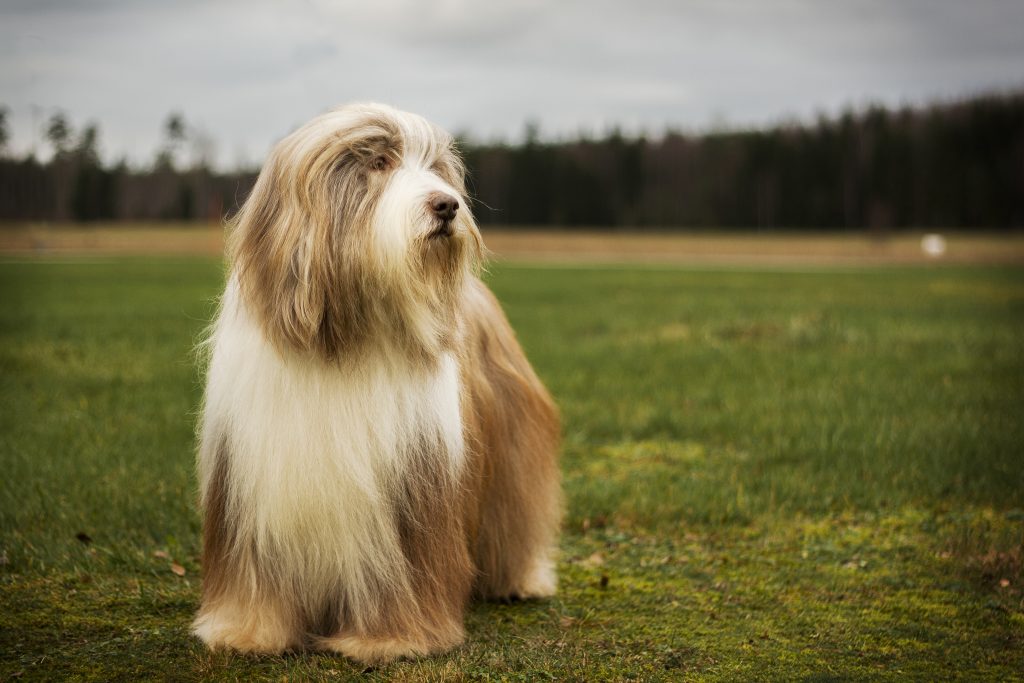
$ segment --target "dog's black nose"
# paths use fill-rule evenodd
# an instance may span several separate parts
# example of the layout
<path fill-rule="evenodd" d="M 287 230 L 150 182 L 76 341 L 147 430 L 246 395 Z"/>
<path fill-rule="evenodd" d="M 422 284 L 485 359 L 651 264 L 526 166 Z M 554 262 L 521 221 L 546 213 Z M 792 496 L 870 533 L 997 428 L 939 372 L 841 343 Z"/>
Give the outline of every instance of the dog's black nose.
<path fill-rule="evenodd" d="M 438 192 L 433 194 L 429 197 L 429 204 L 430 208 L 437 217 L 445 221 L 450 221 L 454 218 L 459 207 L 459 201 L 454 197 L 447 194 Z"/>

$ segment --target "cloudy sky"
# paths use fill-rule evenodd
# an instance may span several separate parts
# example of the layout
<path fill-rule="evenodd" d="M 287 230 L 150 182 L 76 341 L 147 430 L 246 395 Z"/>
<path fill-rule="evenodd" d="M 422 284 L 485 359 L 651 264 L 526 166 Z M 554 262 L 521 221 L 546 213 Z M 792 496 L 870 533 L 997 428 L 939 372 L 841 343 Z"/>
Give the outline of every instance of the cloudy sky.
<path fill-rule="evenodd" d="M 8 106 L 14 151 L 48 150 L 39 140 L 44 119 L 61 109 L 76 127 L 90 120 L 100 124 L 102 153 L 109 159 L 126 156 L 135 163 L 151 162 L 168 112 L 181 111 L 196 136 L 212 141 L 219 166 L 259 162 L 274 141 L 310 117 L 334 105 L 355 100 L 382 100 L 423 114 L 450 129 L 483 140 L 520 138 L 526 121 L 536 121 L 545 137 L 604 132 L 613 125 L 657 135 L 667 127 L 696 131 L 714 126 L 763 125 L 872 102 L 900 104 L 1024 86 L 1024 3 L 1019 0 L 634 0 L 361 0 L 357 1 L 185 0 L 0 0 L 0 105 Z"/>

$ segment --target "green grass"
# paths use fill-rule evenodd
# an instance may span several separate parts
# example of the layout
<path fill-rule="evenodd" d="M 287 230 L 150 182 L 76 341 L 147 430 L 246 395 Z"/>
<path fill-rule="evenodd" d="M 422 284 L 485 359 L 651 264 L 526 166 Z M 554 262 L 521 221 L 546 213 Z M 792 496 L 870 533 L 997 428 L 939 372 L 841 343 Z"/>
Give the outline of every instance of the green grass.
<path fill-rule="evenodd" d="M 514 680 L 1008 680 L 1024 678 L 1024 276 L 1020 269 L 884 269 L 820 272 L 495 266 L 489 276 L 536 367 L 562 406 L 565 438 L 563 464 L 568 501 L 558 598 L 543 603 L 475 606 L 468 616 L 468 644 L 447 656 L 362 672 L 343 659 L 322 655 L 255 658 L 206 653 L 187 631 L 198 597 L 198 523 L 192 462 L 192 427 L 201 387 L 189 349 L 209 317 L 222 275 L 219 263 L 210 259 L 82 262 L 6 261 L 0 271 L 0 678 L 67 680 L 219 679 Z"/>

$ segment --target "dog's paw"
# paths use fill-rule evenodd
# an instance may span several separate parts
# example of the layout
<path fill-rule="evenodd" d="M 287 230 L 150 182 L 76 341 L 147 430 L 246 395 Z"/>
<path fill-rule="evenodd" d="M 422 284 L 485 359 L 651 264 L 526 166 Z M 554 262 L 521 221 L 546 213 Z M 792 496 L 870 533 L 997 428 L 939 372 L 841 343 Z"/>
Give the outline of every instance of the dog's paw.
<path fill-rule="evenodd" d="M 211 650 L 230 649 L 243 653 L 258 654 L 280 654 L 288 650 L 297 648 L 299 644 L 293 640 L 290 629 L 272 619 L 232 619 L 231 615 L 216 611 L 202 613 L 193 621 L 192 630 Z"/>
<path fill-rule="evenodd" d="M 552 597 L 557 591 L 557 579 L 554 562 L 546 558 L 534 562 L 530 568 L 518 581 L 503 587 L 493 587 L 489 590 L 483 590 L 482 595 L 485 599 L 508 603 L 524 600 L 542 599 Z"/>
<path fill-rule="evenodd" d="M 549 558 L 535 563 L 531 570 L 525 577 L 515 592 L 520 599 L 532 599 L 547 598 L 553 596 L 557 590 L 557 578 L 554 563 Z"/>
<path fill-rule="evenodd" d="M 384 664 L 398 659 L 423 657 L 430 654 L 429 648 L 420 642 L 398 638 L 378 638 L 355 635 L 345 635 L 326 638 L 321 638 L 316 641 L 316 648 L 335 652 L 362 664 L 372 666 Z"/>
<path fill-rule="evenodd" d="M 400 659 L 413 659 L 445 652 L 461 644 L 464 640 L 464 631 L 460 624 L 453 623 L 438 628 L 436 632 L 422 637 L 385 636 L 375 637 L 350 633 L 345 633 L 329 637 L 316 639 L 314 646 L 318 649 L 336 652 L 360 663 L 371 666 L 379 665 Z"/>

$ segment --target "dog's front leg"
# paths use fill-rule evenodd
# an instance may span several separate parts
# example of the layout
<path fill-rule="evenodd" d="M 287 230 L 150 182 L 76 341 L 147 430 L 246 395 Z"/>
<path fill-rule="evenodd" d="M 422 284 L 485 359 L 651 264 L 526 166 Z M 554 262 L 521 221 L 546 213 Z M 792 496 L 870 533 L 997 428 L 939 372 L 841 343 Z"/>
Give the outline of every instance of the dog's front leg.
<path fill-rule="evenodd" d="M 460 644 L 464 639 L 463 618 L 472 588 L 474 572 L 467 546 L 463 523 L 463 488 L 447 463 L 430 450 L 422 450 L 410 459 L 410 469 L 390 487 L 393 492 L 394 531 L 401 554 L 401 568 L 385 581 L 375 581 L 369 591 L 372 597 L 361 604 L 347 602 L 337 635 L 319 641 L 322 648 L 338 652 L 363 663 L 376 664 L 404 657 L 418 657 L 444 652 Z M 380 577 L 380 566 L 375 573 Z"/>
<path fill-rule="evenodd" d="M 201 461 L 204 486 L 203 583 L 202 604 L 193 625 L 193 632 L 212 649 L 228 648 L 249 653 L 274 654 L 302 647 L 302 633 L 299 614 L 281 587 L 271 580 L 270 562 L 253 552 L 252 542 L 238 542 L 238 515 L 228 512 L 229 468 L 230 454 L 226 437 L 209 438 Z"/>

